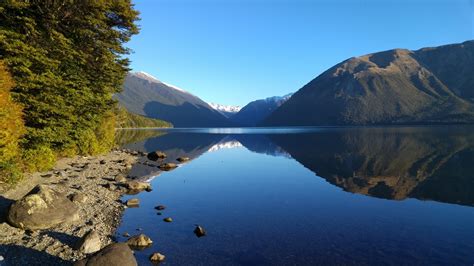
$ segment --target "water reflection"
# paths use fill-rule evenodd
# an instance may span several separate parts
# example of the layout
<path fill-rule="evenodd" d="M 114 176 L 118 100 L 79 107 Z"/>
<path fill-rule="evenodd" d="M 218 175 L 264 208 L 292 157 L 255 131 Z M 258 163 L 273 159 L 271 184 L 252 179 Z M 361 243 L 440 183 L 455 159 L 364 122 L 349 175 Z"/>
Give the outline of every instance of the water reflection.
<path fill-rule="evenodd" d="M 376 197 L 395 200 L 413 198 L 474 206 L 474 178 L 472 174 L 474 170 L 474 140 L 473 127 L 463 127 L 357 128 L 301 128 L 279 129 L 191 129 L 169 130 L 141 141 L 134 140 L 123 146 L 129 148 L 146 151 L 161 150 L 168 154 L 170 159 L 185 156 L 194 159 L 207 152 L 218 149 L 245 146 L 249 151 L 276 156 L 282 156 L 294 159 L 320 177 L 346 191 Z M 136 166 L 131 172 L 138 176 L 149 176 L 158 175 L 160 171 L 152 172 L 145 167 Z"/>

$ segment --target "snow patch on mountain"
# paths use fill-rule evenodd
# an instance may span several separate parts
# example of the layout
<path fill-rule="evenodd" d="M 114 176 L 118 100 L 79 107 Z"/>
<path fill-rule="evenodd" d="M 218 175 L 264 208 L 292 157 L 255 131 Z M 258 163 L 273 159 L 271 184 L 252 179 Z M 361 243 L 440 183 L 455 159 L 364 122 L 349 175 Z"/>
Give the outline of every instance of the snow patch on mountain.
<path fill-rule="evenodd" d="M 144 79 L 150 82 L 156 83 L 160 83 L 165 85 L 173 89 L 177 90 L 181 92 L 188 93 L 189 95 L 189 92 L 185 91 L 185 90 L 171 84 L 166 83 L 161 81 L 152 75 L 143 71 L 140 71 L 138 72 L 131 73 L 136 76 Z"/>
<path fill-rule="evenodd" d="M 208 103 L 212 108 L 218 111 L 229 113 L 235 113 L 239 112 L 242 108 L 241 106 L 223 105 L 214 103 Z"/>

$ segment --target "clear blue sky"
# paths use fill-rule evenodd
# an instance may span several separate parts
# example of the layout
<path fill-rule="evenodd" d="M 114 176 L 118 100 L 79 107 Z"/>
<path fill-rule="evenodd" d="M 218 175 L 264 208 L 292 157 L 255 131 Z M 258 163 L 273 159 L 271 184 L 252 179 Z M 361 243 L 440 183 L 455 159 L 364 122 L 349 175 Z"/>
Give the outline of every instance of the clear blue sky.
<path fill-rule="evenodd" d="M 127 45 L 135 51 L 130 56 L 132 61 L 131 68 L 135 71 L 145 71 L 168 83 L 178 86 L 200 97 L 205 101 L 226 104 L 244 105 L 252 100 L 294 92 L 328 68 L 350 57 L 393 48 L 417 49 L 422 47 L 461 42 L 474 38 L 474 0 L 339 0 L 315 1 L 302 0 L 133 0 L 141 14 L 140 33 Z"/>

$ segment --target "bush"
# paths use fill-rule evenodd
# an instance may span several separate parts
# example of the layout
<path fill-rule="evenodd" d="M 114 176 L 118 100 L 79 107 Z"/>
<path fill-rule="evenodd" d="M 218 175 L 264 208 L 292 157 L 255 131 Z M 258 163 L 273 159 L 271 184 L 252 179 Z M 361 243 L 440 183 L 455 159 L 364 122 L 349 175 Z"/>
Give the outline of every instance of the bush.
<path fill-rule="evenodd" d="M 48 170 L 54 166 L 56 160 L 56 156 L 52 149 L 47 146 L 37 146 L 39 147 L 30 148 L 23 151 L 22 161 L 25 168 L 25 170 L 32 172 L 37 171 L 44 171 Z"/>

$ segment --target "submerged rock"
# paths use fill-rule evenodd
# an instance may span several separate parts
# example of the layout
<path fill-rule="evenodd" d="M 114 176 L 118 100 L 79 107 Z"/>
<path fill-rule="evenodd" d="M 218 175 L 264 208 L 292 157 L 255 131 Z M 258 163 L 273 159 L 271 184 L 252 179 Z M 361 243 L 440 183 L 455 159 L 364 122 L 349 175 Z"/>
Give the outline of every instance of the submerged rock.
<path fill-rule="evenodd" d="M 89 254 L 94 253 L 100 250 L 101 246 L 101 242 L 99 234 L 95 231 L 89 231 L 76 245 L 76 249 L 86 254 Z"/>
<path fill-rule="evenodd" d="M 128 244 L 128 245 L 134 248 L 139 248 L 146 247 L 150 246 L 153 242 L 149 237 L 143 234 L 138 235 L 134 236 L 133 236 L 125 242 Z"/>
<path fill-rule="evenodd" d="M 161 262 L 165 260 L 165 256 L 163 254 L 156 252 L 154 253 L 149 257 L 150 261 L 157 263 L 155 262 Z"/>
<path fill-rule="evenodd" d="M 150 160 L 157 161 L 159 159 L 163 159 L 167 157 L 168 156 L 164 153 L 160 151 L 156 151 L 148 153 L 147 158 Z"/>
<path fill-rule="evenodd" d="M 165 164 L 161 164 L 159 167 L 159 169 L 163 170 L 164 171 L 168 171 L 173 169 L 177 167 L 177 165 L 173 163 L 163 163 Z"/>
<path fill-rule="evenodd" d="M 136 266 L 138 265 L 132 251 L 128 245 L 124 243 L 114 243 L 107 246 L 89 258 L 84 259 L 75 263 L 74 266 L 113 266 L 117 265 L 124 266 Z"/>
<path fill-rule="evenodd" d="M 133 199 L 130 199 L 126 201 L 126 205 L 129 207 L 138 207 L 140 203 L 139 199 L 135 198 L 131 198 Z"/>
<path fill-rule="evenodd" d="M 76 205 L 67 198 L 66 194 L 58 192 L 53 186 L 45 185 L 38 185 L 24 197 L 16 202 L 10 207 L 7 218 L 10 224 L 18 228 L 35 230 L 38 229 L 47 229 L 63 223 L 73 222 L 79 219 L 78 209 Z"/>
<path fill-rule="evenodd" d="M 154 208 L 157 210 L 162 210 L 166 209 L 166 206 L 162 205 L 159 205 Z"/>
<path fill-rule="evenodd" d="M 174 220 L 170 217 L 166 217 L 168 218 L 164 218 L 163 221 L 168 222 L 168 223 L 173 221 Z"/>
<path fill-rule="evenodd" d="M 196 227 L 193 232 L 194 232 L 197 237 L 201 237 L 206 235 L 207 234 L 204 228 L 198 225 L 196 225 Z"/>
<path fill-rule="evenodd" d="M 177 161 L 180 162 L 185 162 L 190 160 L 190 158 L 188 157 L 181 157 L 177 158 Z"/>

